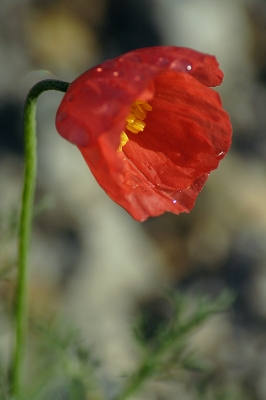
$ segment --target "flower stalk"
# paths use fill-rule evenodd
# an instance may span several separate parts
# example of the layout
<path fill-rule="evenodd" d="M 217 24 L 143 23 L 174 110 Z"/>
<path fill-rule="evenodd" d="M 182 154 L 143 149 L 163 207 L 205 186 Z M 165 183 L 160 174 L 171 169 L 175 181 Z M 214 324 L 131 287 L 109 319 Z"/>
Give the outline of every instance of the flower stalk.
<path fill-rule="evenodd" d="M 10 375 L 10 387 L 12 398 L 18 399 L 21 392 L 23 367 L 24 361 L 26 343 L 28 304 L 29 270 L 29 250 L 31 237 L 33 210 L 34 197 L 36 182 L 37 160 L 36 115 L 36 105 L 37 99 L 42 92 L 49 90 L 56 90 L 66 92 L 68 88 L 69 84 L 66 82 L 48 79 L 39 82 L 32 87 L 27 96 L 24 108 L 24 125 L 25 155 L 25 163 L 24 178 L 19 225 L 18 250 L 18 267 L 17 286 L 14 317 L 15 323 L 14 349 Z"/>

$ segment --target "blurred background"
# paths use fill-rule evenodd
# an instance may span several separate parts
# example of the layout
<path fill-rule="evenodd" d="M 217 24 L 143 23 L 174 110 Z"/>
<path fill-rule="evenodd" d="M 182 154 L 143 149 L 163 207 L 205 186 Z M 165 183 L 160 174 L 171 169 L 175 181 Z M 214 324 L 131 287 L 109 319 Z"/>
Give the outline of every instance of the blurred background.
<path fill-rule="evenodd" d="M 46 92 L 38 101 L 38 147 L 39 157 L 36 208 L 40 211 L 35 219 L 32 243 L 30 315 L 32 320 L 46 326 L 61 318 L 59 338 L 75 326 L 82 345 L 93 349 L 93 357 L 101 362 L 101 378 L 109 394 L 113 389 L 112 382 L 134 367 L 138 359 L 138 351 L 131 333 L 132 321 L 139 309 L 147 309 L 151 316 L 149 330 L 155 329 L 159 320 L 168 317 L 163 293 L 170 288 L 193 297 L 201 292 L 214 299 L 226 288 L 233 291 L 236 299 L 229 311 L 211 319 L 190 338 L 192 349 L 211 365 L 211 374 L 177 379 L 169 385 L 161 383 L 139 398 L 193 400 L 198 399 L 265 400 L 266 393 L 266 4 L 264 0 L 1 0 L 0 5 L 0 298 L 0 369 L 5 372 L 10 353 L 11 333 L 11 315 L 14 287 L 16 244 L 16 217 L 18 212 L 22 182 L 23 153 L 22 111 L 26 92 L 40 79 L 53 78 L 69 81 L 96 64 L 135 48 L 157 45 L 174 45 L 190 47 L 216 56 L 225 75 L 224 82 L 219 90 L 225 108 L 230 114 L 234 131 L 232 148 L 217 170 L 211 174 L 191 213 L 177 216 L 169 214 L 139 224 L 109 199 L 97 185 L 76 148 L 63 140 L 55 131 L 54 118 L 62 93 Z M 36 329 L 31 328 L 30 346 L 30 370 L 46 367 L 44 352 L 36 354 Z M 40 398 L 71 399 L 64 381 L 61 377 L 49 383 L 49 397 Z M 201 398 L 195 387 L 198 382 L 209 385 Z M 81 390 L 76 399 L 86 399 Z"/>

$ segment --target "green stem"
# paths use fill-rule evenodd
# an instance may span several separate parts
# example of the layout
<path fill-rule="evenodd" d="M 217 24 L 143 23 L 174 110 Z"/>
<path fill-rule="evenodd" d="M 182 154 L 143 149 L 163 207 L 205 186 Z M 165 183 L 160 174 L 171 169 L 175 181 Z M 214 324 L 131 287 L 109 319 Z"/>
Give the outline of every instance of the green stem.
<path fill-rule="evenodd" d="M 212 314 L 215 312 L 223 311 L 230 302 L 231 297 L 227 295 L 223 295 L 214 303 L 210 304 L 208 308 L 206 304 L 199 304 L 198 310 L 189 318 L 183 323 L 178 322 L 178 314 L 176 314 L 176 321 L 179 324 L 174 324 L 170 330 L 165 330 L 166 336 L 160 340 L 160 345 L 144 356 L 144 357 L 135 373 L 130 376 L 124 388 L 113 400 L 126 400 L 139 391 L 147 380 L 157 372 L 161 372 L 164 365 L 164 356 L 172 349 L 174 349 L 174 345 L 183 338 L 197 326 L 204 321 Z"/>
<path fill-rule="evenodd" d="M 38 96 L 45 91 L 52 90 L 56 90 L 66 92 L 68 88 L 69 83 L 51 79 L 41 81 L 34 85 L 28 94 L 25 102 L 24 113 L 24 129 L 25 151 L 25 160 L 24 181 L 19 226 L 18 261 L 18 268 L 17 287 L 15 309 L 15 337 L 14 350 L 11 368 L 11 386 L 10 384 L 12 398 L 19 399 L 21 391 L 23 367 L 24 361 L 26 341 L 27 323 L 28 303 L 29 270 L 28 259 L 32 226 L 32 221 L 34 197 L 36 181 L 37 157 L 36 147 L 37 143 L 36 132 L 36 104 Z"/>
<path fill-rule="evenodd" d="M 126 386 L 122 391 L 114 400 L 125 400 L 132 396 L 134 394 L 139 391 L 144 383 L 153 372 L 154 371 L 155 363 L 154 365 L 151 359 L 146 359 L 148 360 L 144 360 L 138 369 L 129 379 Z"/>

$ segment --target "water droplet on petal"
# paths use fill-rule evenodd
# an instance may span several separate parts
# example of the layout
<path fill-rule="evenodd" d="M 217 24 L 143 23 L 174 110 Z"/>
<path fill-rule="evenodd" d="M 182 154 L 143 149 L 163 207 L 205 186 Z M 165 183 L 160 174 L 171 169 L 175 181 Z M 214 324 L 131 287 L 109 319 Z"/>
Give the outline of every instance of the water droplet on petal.
<path fill-rule="evenodd" d="M 169 65 L 170 65 L 170 60 L 168 58 L 164 57 L 161 57 L 157 60 L 156 65 L 159 66 L 165 67 Z"/>
<path fill-rule="evenodd" d="M 139 186 L 139 181 L 137 177 L 133 174 L 131 172 L 127 172 L 124 176 L 121 176 L 122 180 L 122 182 L 128 186 L 133 189 Z"/>
<path fill-rule="evenodd" d="M 226 154 L 224 153 L 226 152 L 222 151 L 220 152 L 215 156 L 221 159 L 222 158 L 224 158 L 222 157 Z"/>
<path fill-rule="evenodd" d="M 179 59 L 175 60 L 170 64 L 170 69 L 176 71 L 190 71 L 192 70 L 192 66 L 191 65 L 187 60 L 182 60 Z"/>
<path fill-rule="evenodd" d="M 101 69 L 100 67 L 96 69 L 97 71 L 98 72 L 102 72 L 102 67 Z"/>
<path fill-rule="evenodd" d="M 125 182 L 126 184 L 127 185 L 134 189 L 135 188 L 139 185 L 138 184 L 136 181 L 133 180 L 129 180 Z"/>
<path fill-rule="evenodd" d="M 172 204 L 176 204 L 177 202 L 177 200 L 175 199 L 171 201 L 174 203 Z"/>

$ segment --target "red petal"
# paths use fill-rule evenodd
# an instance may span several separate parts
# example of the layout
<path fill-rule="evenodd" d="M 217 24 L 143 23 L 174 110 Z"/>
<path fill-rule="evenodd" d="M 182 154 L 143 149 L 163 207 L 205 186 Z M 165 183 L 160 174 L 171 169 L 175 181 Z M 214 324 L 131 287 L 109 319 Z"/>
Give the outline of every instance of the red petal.
<path fill-rule="evenodd" d="M 231 127 L 228 116 L 222 108 L 218 94 L 206 86 L 220 84 L 223 76 L 214 57 L 188 49 L 173 47 L 154 47 L 130 52 L 114 60 L 108 61 L 84 73 L 71 84 L 57 112 L 56 125 L 61 135 L 79 147 L 87 163 L 98 182 L 113 200 L 122 206 L 137 220 L 144 220 L 150 216 L 160 215 L 167 210 L 177 214 L 184 211 L 190 211 L 210 171 L 216 168 L 219 161 L 229 149 L 231 138 Z M 138 99 L 148 101 L 153 107 L 153 111 L 147 114 L 145 131 L 136 135 L 128 133 L 130 139 L 121 152 L 117 153 L 121 132 L 125 127 L 125 119 L 133 102 Z"/>
<path fill-rule="evenodd" d="M 176 71 L 183 71 L 187 72 L 199 81 L 205 85 L 211 87 L 221 85 L 223 78 L 223 72 L 219 69 L 219 65 L 215 57 L 210 55 L 204 54 L 188 48 L 169 46 L 160 46 L 156 47 L 153 47 L 142 49 L 135 51 L 142 56 L 143 61 L 152 65 L 161 66 Z"/>
<path fill-rule="evenodd" d="M 155 78 L 156 93 L 154 98 L 150 103 L 154 110 L 147 114 L 145 131 L 136 135 L 128 132 L 129 141 L 124 147 L 124 152 L 128 159 L 136 165 L 139 171 L 146 176 L 152 184 L 160 188 L 181 190 L 186 188 L 196 179 L 202 175 L 209 172 L 217 167 L 220 160 L 229 149 L 231 142 L 231 127 L 227 113 L 222 109 L 220 99 L 217 93 L 201 84 L 188 74 L 181 73 L 177 74 L 169 71 Z"/>
<path fill-rule="evenodd" d="M 57 129 L 62 136 L 74 144 L 84 146 L 91 145 L 99 135 L 115 126 L 119 127 L 114 148 L 119 140 L 121 131 L 130 106 L 136 99 L 150 100 L 154 93 L 152 82 L 155 77 L 168 70 L 186 73 L 193 76 L 205 85 L 209 86 L 220 85 L 224 73 L 219 69 L 215 57 L 197 52 L 191 49 L 169 46 L 158 46 L 132 51 L 113 60 L 109 60 L 87 71 L 80 76 L 71 84 L 58 109 L 56 120 Z"/>

